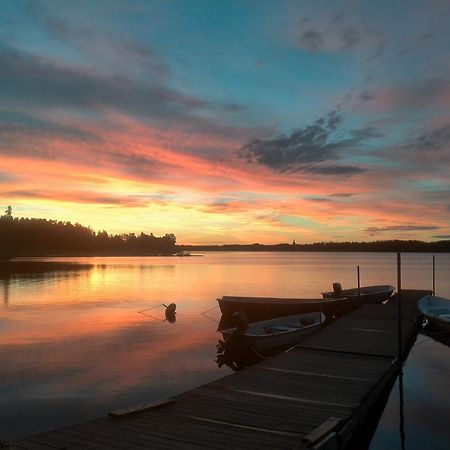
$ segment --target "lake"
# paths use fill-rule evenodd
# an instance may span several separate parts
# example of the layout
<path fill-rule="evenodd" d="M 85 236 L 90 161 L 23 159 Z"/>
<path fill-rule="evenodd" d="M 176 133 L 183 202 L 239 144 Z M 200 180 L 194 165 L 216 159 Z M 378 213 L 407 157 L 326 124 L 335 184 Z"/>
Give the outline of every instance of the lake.
<path fill-rule="evenodd" d="M 285 297 L 319 297 L 322 291 L 331 290 L 333 282 L 339 281 L 344 288 L 357 286 L 356 267 L 360 266 L 362 285 L 396 284 L 396 253 L 285 253 L 205 252 L 204 257 L 98 257 L 26 259 L 23 263 L 27 268 L 0 275 L 0 439 L 14 439 L 104 415 L 111 410 L 169 397 L 232 372 L 226 367 L 218 368 L 215 361 L 219 313 L 216 298 L 226 295 L 251 295 Z M 420 335 L 404 368 L 403 384 L 406 449 L 449 449 L 450 437 L 448 397 L 450 390 L 450 348 L 427 336 Z M 400 448 L 398 382 L 392 392 L 371 445 L 371 449 Z M 406 254 L 402 255 L 402 284 L 404 289 L 432 289 L 432 254 Z M 450 254 L 436 254 L 436 293 L 450 298 Z M 165 321 L 163 304 L 177 303 L 177 319 L 175 323 Z"/>

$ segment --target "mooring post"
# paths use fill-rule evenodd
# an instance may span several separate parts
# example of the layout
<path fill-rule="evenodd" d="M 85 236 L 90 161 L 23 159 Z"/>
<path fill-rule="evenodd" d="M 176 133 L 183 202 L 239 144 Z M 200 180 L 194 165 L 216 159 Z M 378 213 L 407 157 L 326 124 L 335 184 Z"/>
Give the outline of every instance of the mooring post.
<path fill-rule="evenodd" d="M 432 294 L 435 295 L 436 295 L 435 288 L 435 255 L 433 255 L 432 262 Z"/>
<path fill-rule="evenodd" d="M 358 294 L 358 302 L 360 302 L 360 267 L 358 264 L 357 269 L 357 278 Z"/>
<path fill-rule="evenodd" d="M 400 365 L 400 371 L 402 366 L 402 328 L 401 324 L 402 316 L 402 298 L 401 275 L 401 255 L 399 251 L 397 254 L 397 293 L 398 299 L 397 303 L 398 307 L 398 357 Z"/>

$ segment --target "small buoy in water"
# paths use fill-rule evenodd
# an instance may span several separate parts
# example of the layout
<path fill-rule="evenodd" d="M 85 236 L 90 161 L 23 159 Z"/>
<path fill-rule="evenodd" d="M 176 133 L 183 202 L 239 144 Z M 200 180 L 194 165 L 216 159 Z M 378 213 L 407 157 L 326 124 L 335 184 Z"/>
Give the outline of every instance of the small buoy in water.
<path fill-rule="evenodd" d="M 175 303 L 172 303 L 166 306 L 165 315 L 167 321 L 171 323 L 174 323 L 176 320 L 176 305 Z"/>

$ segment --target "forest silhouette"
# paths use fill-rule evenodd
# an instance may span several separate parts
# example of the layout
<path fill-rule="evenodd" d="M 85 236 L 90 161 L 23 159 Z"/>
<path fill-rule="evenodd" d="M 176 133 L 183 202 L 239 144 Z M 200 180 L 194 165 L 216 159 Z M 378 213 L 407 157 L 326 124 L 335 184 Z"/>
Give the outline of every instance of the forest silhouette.
<path fill-rule="evenodd" d="M 10 205 L 0 219 L 0 259 L 8 260 L 14 257 L 39 256 L 89 256 L 94 255 L 103 256 L 160 255 L 172 255 L 182 251 L 249 251 L 253 252 L 268 251 L 288 251 L 377 252 L 450 252 L 450 240 L 427 242 L 415 240 L 389 240 L 366 242 L 321 242 L 308 244 L 284 243 L 270 245 L 258 244 L 192 245 L 176 245 L 176 235 L 168 233 L 161 237 L 156 236 L 142 232 L 138 235 L 134 233 L 114 234 L 109 234 L 105 231 L 95 232 L 92 228 L 75 223 L 37 218 L 21 218 L 13 217 Z"/>
<path fill-rule="evenodd" d="M 12 208 L 8 207 L 4 215 L 0 217 L 0 255 L 2 259 L 9 259 L 13 257 L 25 256 L 76 255 L 82 256 L 87 255 L 172 255 L 176 250 L 176 238 L 174 234 L 166 234 L 161 237 L 157 237 L 152 234 L 141 233 L 109 234 L 105 231 L 95 232 L 91 228 L 69 222 L 34 218 L 13 218 L 12 213 Z"/>

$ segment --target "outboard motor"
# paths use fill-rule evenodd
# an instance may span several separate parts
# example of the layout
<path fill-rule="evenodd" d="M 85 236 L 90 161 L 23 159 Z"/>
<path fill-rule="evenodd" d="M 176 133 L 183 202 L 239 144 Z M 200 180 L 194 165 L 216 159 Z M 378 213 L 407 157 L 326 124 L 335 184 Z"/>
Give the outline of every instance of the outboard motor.
<path fill-rule="evenodd" d="M 233 314 L 232 319 L 237 334 L 244 334 L 246 331 L 248 327 L 248 320 L 244 312 L 242 311 L 237 311 Z"/>
<path fill-rule="evenodd" d="M 336 297 L 338 298 L 342 296 L 342 292 L 343 290 L 341 284 L 338 282 L 334 282 L 333 285 L 334 297 Z"/>

